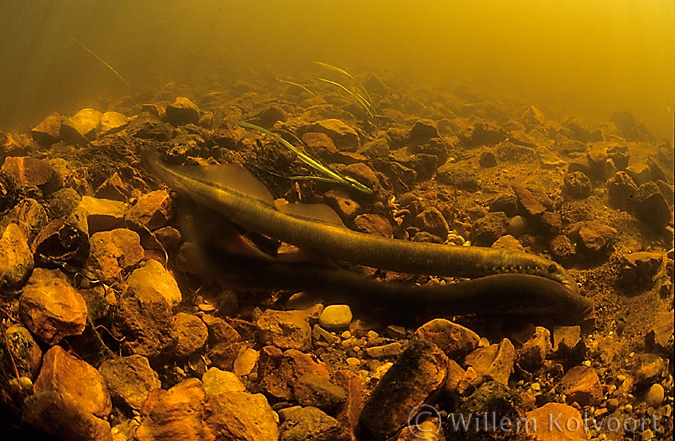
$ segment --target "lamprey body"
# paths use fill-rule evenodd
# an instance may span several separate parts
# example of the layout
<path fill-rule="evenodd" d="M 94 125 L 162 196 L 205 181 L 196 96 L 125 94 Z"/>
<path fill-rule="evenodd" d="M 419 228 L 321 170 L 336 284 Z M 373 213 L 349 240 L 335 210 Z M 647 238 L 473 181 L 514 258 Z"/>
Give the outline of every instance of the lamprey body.
<path fill-rule="evenodd" d="M 300 247 L 319 250 L 331 258 L 383 269 L 407 273 L 455 277 L 474 278 L 497 274 L 516 273 L 543 277 L 560 283 L 570 292 L 578 295 L 577 283 L 562 266 L 545 258 L 531 254 L 501 249 L 478 247 L 466 247 L 406 241 L 381 237 L 354 231 L 343 226 L 291 214 L 276 209 L 269 200 L 211 178 L 205 167 L 189 166 L 180 167 L 170 166 L 161 161 L 158 153 L 145 148 L 142 153 L 144 165 L 169 186 L 188 195 L 197 202 L 215 210 L 242 227 Z M 230 166 L 238 168 L 237 173 L 242 173 L 242 167 Z"/>

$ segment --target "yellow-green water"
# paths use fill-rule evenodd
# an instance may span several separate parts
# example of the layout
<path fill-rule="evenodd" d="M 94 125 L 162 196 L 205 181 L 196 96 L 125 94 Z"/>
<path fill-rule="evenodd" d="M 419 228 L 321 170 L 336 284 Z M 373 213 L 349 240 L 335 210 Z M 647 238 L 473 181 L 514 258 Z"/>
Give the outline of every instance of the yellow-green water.
<path fill-rule="evenodd" d="M 36 2 L 3 1 L 0 10 L 0 128 L 23 130 L 53 111 L 72 112 L 83 106 L 103 107 L 126 94 L 161 88 L 169 82 L 192 85 L 203 84 L 205 78 L 232 77 L 259 74 L 292 78 L 304 63 L 317 59 L 341 66 L 354 73 L 389 71 L 408 81 L 453 87 L 461 84 L 478 93 L 519 97 L 558 117 L 582 116 L 592 123 L 606 121 L 612 112 L 627 110 L 646 122 L 658 138 L 671 137 L 675 102 L 675 2 L 671 0 L 556 0 L 334 1 L 116 0 L 52 0 Z M 131 89 L 76 42 L 74 38 L 115 68 L 130 85 Z"/>

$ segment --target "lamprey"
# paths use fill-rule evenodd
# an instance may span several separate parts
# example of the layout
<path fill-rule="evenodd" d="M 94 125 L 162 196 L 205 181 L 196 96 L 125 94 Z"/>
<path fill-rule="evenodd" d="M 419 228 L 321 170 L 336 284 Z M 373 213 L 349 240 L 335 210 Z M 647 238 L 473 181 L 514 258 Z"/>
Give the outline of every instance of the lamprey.
<path fill-rule="evenodd" d="M 562 284 L 570 293 L 578 295 L 578 288 L 575 281 L 562 266 L 545 258 L 528 253 L 481 247 L 466 247 L 414 242 L 381 237 L 354 231 L 331 222 L 308 218 L 301 215 L 285 212 L 275 208 L 271 196 L 249 191 L 243 182 L 247 181 L 258 187 L 263 185 L 239 166 L 181 167 L 170 166 L 161 161 L 157 152 L 147 148 L 142 151 L 143 162 L 146 167 L 169 186 L 187 195 L 197 202 L 215 210 L 242 227 L 300 247 L 317 250 L 331 258 L 378 268 L 406 273 L 469 278 L 474 278 L 506 273 L 516 273 L 543 277 Z M 236 174 L 243 185 L 216 178 L 229 173 Z"/>

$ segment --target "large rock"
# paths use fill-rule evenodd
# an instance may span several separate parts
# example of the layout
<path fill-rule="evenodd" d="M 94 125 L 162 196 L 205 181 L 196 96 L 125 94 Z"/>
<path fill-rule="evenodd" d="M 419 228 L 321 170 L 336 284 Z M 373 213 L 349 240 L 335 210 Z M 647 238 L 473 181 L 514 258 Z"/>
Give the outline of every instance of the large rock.
<path fill-rule="evenodd" d="M 310 125 L 305 132 L 314 132 L 323 133 L 329 136 L 338 150 L 345 151 L 355 152 L 358 148 L 360 144 L 360 139 L 356 131 L 351 127 L 338 119 L 325 119 Z"/>
<path fill-rule="evenodd" d="M 100 121 L 100 131 L 102 135 L 104 135 L 117 132 L 123 128 L 128 124 L 129 120 L 126 116 L 118 112 L 113 111 L 109 111 L 102 114 Z"/>
<path fill-rule="evenodd" d="M 635 205 L 636 216 L 657 231 L 661 229 L 671 221 L 672 215 L 667 201 L 657 185 L 653 182 L 647 182 L 639 187 L 635 197 Z"/>
<path fill-rule="evenodd" d="M 177 97 L 175 101 L 171 105 L 167 106 L 165 118 L 167 122 L 177 125 L 196 124 L 199 120 L 200 113 L 198 108 L 190 99 L 183 97 Z"/>
<path fill-rule="evenodd" d="M 63 119 L 56 111 L 47 117 L 31 130 L 31 134 L 34 141 L 38 144 L 42 146 L 48 147 L 60 140 L 60 133 L 61 123 Z"/>
<path fill-rule="evenodd" d="M 53 178 L 54 174 L 53 168 L 46 160 L 23 156 L 19 157 L 14 156 L 10 156 L 5 158 L 1 168 L 1 171 L 6 173 L 14 178 L 16 182 L 19 186 L 41 186 L 47 183 Z"/>
<path fill-rule="evenodd" d="M 277 399 L 284 400 L 290 400 L 294 398 L 294 388 L 300 377 L 307 374 L 317 374 L 327 379 L 330 377 L 328 371 L 323 363 L 318 363 L 309 356 L 295 349 L 290 349 L 284 352 L 273 346 L 266 346 L 262 348 L 258 366 L 258 375 L 260 388 L 269 395 Z"/>
<path fill-rule="evenodd" d="M 311 329 L 309 325 L 306 313 L 300 310 L 282 311 L 270 310 L 266 310 L 257 321 L 258 333 L 258 337 L 263 344 L 276 346 L 282 349 L 288 349 L 307 350 L 311 348 Z"/>
<path fill-rule="evenodd" d="M 129 286 L 129 290 L 137 293 L 143 291 L 152 291 L 162 296 L 171 307 L 175 306 L 180 303 L 182 299 L 182 295 L 176 281 L 169 271 L 164 268 L 160 262 L 151 259 L 145 262 L 143 266 L 133 271 L 127 280 Z"/>
<path fill-rule="evenodd" d="M 531 422 L 527 429 L 529 433 L 534 433 L 537 441 L 586 441 L 588 438 L 584 429 L 584 421 L 580 412 L 575 408 L 566 404 L 554 403 L 547 403 L 541 407 L 526 413 L 527 420 Z"/>
<path fill-rule="evenodd" d="M 148 229 L 152 231 L 164 225 L 173 216 L 171 198 L 166 190 L 157 190 L 139 197 L 136 203 L 128 209 L 124 216 L 126 221 L 135 228 Z"/>
<path fill-rule="evenodd" d="M 456 361 L 461 361 L 468 354 L 477 348 L 480 338 L 475 332 L 465 327 L 445 319 L 434 319 L 422 325 L 415 331 L 414 336 L 421 339 L 427 340 L 435 344 L 445 353 L 447 357 Z"/>
<path fill-rule="evenodd" d="M 86 216 L 87 222 L 87 232 L 91 235 L 97 232 L 111 230 L 122 226 L 124 221 L 124 214 L 127 207 L 126 203 L 115 200 L 95 198 L 90 196 L 83 196 L 79 204 L 79 208 L 83 210 Z"/>
<path fill-rule="evenodd" d="M 577 403 L 581 406 L 598 405 L 603 397 L 603 389 L 599 378 L 596 372 L 592 367 L 580 366 L 575 366 L 566 373 L 561 380 L 556 390 L 565 395 L 567 404 Z"/>
<path fill-rule="evenodd" d="M 34 381 L 39 371 L 42 360 L 42 351 L 30 332 L 23 325 L 15 324 L 8 327 L 4 332 L 7 352 L 0 349 L 0 362 L 4 364 L 3 368 L 5 372 L 12 372 L 15 367 L 19 376 L 28 378 L 32 381 Z"/>
<path fill-rule="evenodd" d="M 95 273 L 105 283 L 111 284 L 120 279 L 123 270 L 129 270 L 140 262 L 145 257 L 145 252 L 140 243 L 140 236 L 135 232 L 128 229 L 121 228 L 110 231 L 96 233 L 90 237 L 90 251 L 88 263 L 88 268 Z"/>
<path fill-rule="evenodd" d="M 493 380 L 506 385 L 510 376 L 514 369 L 514 365 L 516 353 L 513 345 L 508 339 L 504 338 L 499 344 L 494 344 L 484 348 L 478 348 L 466 356 L 465 364 L 473 368 L 476 372 L 478 376 L 474 383 L 478 384 L 489 380 Z"/>
<path fill-rule="evenodd" d="M 26 281 L 34 267 L 34 263 L 33 254 L 29 246 L 23 233 L 17 224 L 11 223 L 5 229 L 0 237 L 0 288 L 5 287 L 12 289 L 19 288 Z"/>
<path fill-rule="evenodd" d="M 318 441 L 347 441 L 352 438 L 336 419 L 326 414 L 316 407 L 309 406 L 295 410 L 289 414 L 287 419 L 282 426 L 281 441 L 303 441 L 307 440 Z"/>
<path fill-rule="evenodd" d="M 60 128 L 60 137 L 69 144 L 84 145 L 96 138 L 98 129 L 102 115 L 102 113 L 91 108 L 86 108 L 79 111 L 71 117 L 63 121 Z"/>
<path fill-rule="evenodd" d="M 51 345 L 59 343 L 64 337 L 82 334 L 85 328 L 87 319 L 87 306 L 81 294 L 68 284 L 49 271 L 40 269 L 40 271 L 36 270 L 24 289 L 19 301 L 19 314 L 24 324 L 33 334 L 46 343 Z"/>
<path fill-rule="evenodd" d="M 203 348 L 206 343 L 208 336 L 208 331 L 207 327 L 201 319 L 195 315 L 180 312 L 174 316 L 173 320 L 177 342 L 174 352 L 175 358 L 182 358 L 187 357 L 192 354 Z"/>
<path fill-rule="evenodd" d="M 161 383 L 157 374 L 150 366 L 147 358 L 139 355 L 131 355 L 131 356 L 115 358 L 104 361 L 99 368 L 99 371 L 105 380 L 113 401 L 120 401 L 133 410 L 140 411 L 144 403 L 152 391 L 161 388 Z"/>
<path fill-rule="evenodd" d="M 35 393 L 54 391 L 74 397 L 83 409 L 100 418 L 108 417 L 112 409 L 111 399 L 103 377 L 96 369 L 87 363 L 67 353 L 59 346 L 53 346 L 45 353 L 42 366 L 35 384 Z"/>
<path fill-rule="evenodd" d="M 237 441 L 275 441 L 279 439 L 278 417 L 272 409 L 264 395 L 233 391 L 213 395 L 209 394 L 206 409 L 206 424 L 212 434 L 218 439 Z"/>

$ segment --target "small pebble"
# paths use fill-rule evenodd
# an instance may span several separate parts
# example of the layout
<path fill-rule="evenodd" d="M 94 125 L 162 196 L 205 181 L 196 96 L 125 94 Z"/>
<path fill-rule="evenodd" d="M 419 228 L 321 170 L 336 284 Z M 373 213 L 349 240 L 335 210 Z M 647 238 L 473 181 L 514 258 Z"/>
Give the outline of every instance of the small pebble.
<path fill-rule="evenodd" d="M 615 411 L 619 406 L 619 400 L 615 398 L 612 398 L 607 401 L 607 410 L 611 413 Z"/>
<path fill-rule="evenodd" d="M 357 358 L 353 357 L 349 357 L 346 359 L 346 363 L 350 366 L 359 366 L 360 364 L 360 360 Z"/>
<path fill-rule="evenodd" d="M 665 394 L 664 387 L 657 383 L 651 386 L 647 391 L 644 397 L 644 401 L 648 406 L 656 408 L 660 406 L 664 402 Z"/>
<path fill-rule="evenodd" d="M 353 315 L 349 306 L 347 305 L 330 305 L 325 307 L 319 318 L 319 323 L 323 328 L 333 330 L 347 328 L 352 321 Z"/>
<path fill-rule="evenodd" d="M 626 412 L 632 412 L 633 408 L 634 407 L 630 404 L 626 404 L 624 409 L 625 409 Z"/>
<path fill-rule="evenodd" d="M 531 385 L 531 389 L 535 391 L 540 391 L 541 389 L 541 385 L 538 383 L 532 383 Z"/>

